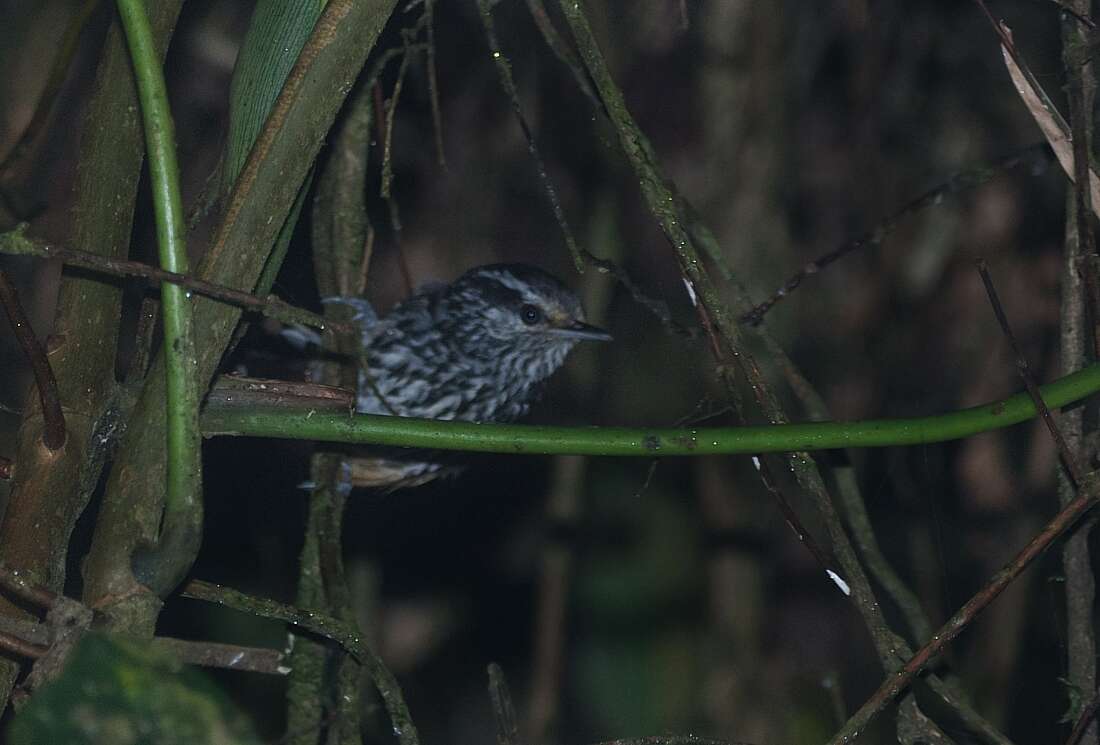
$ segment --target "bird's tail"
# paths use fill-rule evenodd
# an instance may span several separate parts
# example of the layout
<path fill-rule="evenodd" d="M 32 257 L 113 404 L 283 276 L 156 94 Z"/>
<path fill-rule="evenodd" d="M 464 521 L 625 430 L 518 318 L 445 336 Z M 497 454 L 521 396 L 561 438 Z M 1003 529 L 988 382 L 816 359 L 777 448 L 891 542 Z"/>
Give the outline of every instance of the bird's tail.
<path fill-rule="evenodd" d="M 288 324 L 279 332 L 281 337 L 294 348 L 300 351 L 314 350 L 322 348 L 322 337 L 316 330 L 297 324 Z M 339 303 L 349 305 L 353 310 L 352 320 L 360 324 L 364 334 L 378 321 L 378 316 L 368 301 L 362 298 L 338 296 L 322 298 L 322 304 Z"/>
<path fill-rule="evenodd" d="M 305 351 L 311 348 L 321 348 L 322 342 L 322 338 L 320 334 L 313 329 L 297 324 L 290 324 L 285 326 L 279 331 L 279 335 L 294 348 L 300 351 Z"/>

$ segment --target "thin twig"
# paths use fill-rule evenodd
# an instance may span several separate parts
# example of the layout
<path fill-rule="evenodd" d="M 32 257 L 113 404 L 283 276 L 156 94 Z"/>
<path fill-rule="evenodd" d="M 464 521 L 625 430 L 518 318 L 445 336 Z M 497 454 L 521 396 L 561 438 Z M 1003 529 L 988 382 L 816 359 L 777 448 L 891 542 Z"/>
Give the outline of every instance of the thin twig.
<path fill-rule="evenodd" d="M 30 581 L 17 570 L 0 565 L 0 588 L 42 609 L 48 610 L 53 608 L 61 596 L 36 583 Z"/>
<path fill-rule="evenodd" d="M 1100 256 L 1079 255 L 1075 268 L 1083 280 L 1084 287 L 1083 291 L 1086 301 L 1086 309 L 1088 313 L 1088 321 L 1092 330 L 1092 344 L 1093 358 L 1100 359 Z"/>
<path fill-rule="evenodd" d="M 178 639 L 167 637 L 154 637 L 153 646 L 170 652 L 188 664 L 282 675 L 286 674 L 282 653 L 273 649 Z M 39 584 L 28 581 L 20 572 L 0 565 L 0 588 L 33 605 L 49 611 L 61 608 L 63 617 L 71 624 L 74 612 L 91 620 L 92 612 L 80 602 L 60 595 Z M 49 651 L 48 641 L 53 634 L 50 627 L 51 615 L 47 614 L 47 623 L 6 619 L 0 629 L 0 647 L 24 656 L 37 659 Z"/>
<path fill-rule="evenodd" d="M 348 623 L 326 615 L 304 610 L 268 599 L 248 595 L 235 590 L 199 580 L 190 580 L 179 593 L 182 597 L 212 602 L 254 615 L 283 621 L 333 641 L 358 659 L 363 656 L 363 645 L 356 629 Z"/>
<path fill-rule="evenodd" d="M 411 47 L 407 44 L 405 48 L 390 100 L 379 110 L 385 116 L 385 127 L 382 134 L 383 153 L 381 183 L 380 194 L 383 199 L 390 200 L 392 196 L 393 171 L 392 162 L 392 146 L 394 126 L 397 108 L 403 88 L 404 81 L 411 58 Z"/>
<path fill-rule="evenodd" d="M 576 530 L 586 460 L 575 456 L 562 456 L 554 460 L 551 484 L 546 498 L 545 517 L 549 531 L 542 550 L 534 615 L 533 647 L 525 732 L 529 745 L 540 745 L 546 741 L 546 736 L 559 711 L 562 685 L 562 674 L 568 631 L 567 605 L 570 594 L 571 569 L 574 563 L 574 548 L 568 537 Z"/>
<path fill-rule="evenodd" d="M 881 710 L 910 685 L 914 678 L 1013 581 L 1056 539 L 1077 521 L 1096 503 L 1099 481 L 1090 474 L 1074 500 L 1067 505 L 1003 568 L 999 571 L 976 593 L 897 671 L 886 679 L 877 690 L 834 736 L 829 745 L 843 745 L 851 742 Z"/>
<path fill-rule="evenodd" d="M 1061 0 L 1047 0 L 1057 6 L 1061 11 L 1079 23 L 1094 31 L 1097 27 L 1093 20 L 1074 9 Z"/>
<path fill-rule="evenodd" d="M 503 671 L 496 662 L 488 664 L 489 692 L 497 726 L 497 735 L 498 745 L 518 745 L 518 733 L 515 711 L 510 692 Z"/>
<path fill-rule="evenodd" d="M 388 146 L 383 146 L 383 156 L 382 195 L 386 203 L 396 252 L 398 265 L 402 278 L 406 295 L 412 295 L 414 285 L 410 268 L 403 247 L 402 235 L 403 231 L 397 201 L 388 195 L 389 185 L 386 174 L 393 167 L 390 163 L 390 151 Z M 379 138 L 383 143 L 387 142 L 388 134 L 391 129 L 388 124 L 388 111 L 387 104 L 383 97 L 381 84 L 376 82 L 374 88 L 375 108 Z M 396 102 L 392 99 L 389 105 L 393 106 Z M 398 90 L 395 85 L 395 96 Z"/>
<path fill-rule="evenodd" d="M 663 300 L 651 297 L 644 292 L 622 267 L 612 261 L 597 256 L 586 249 L 582 249 L 582 253 L 586 262 L 591 266 L 595 267 L 599 272 L 608 274 L 627 290 L 635 302 L 655 316 L 671 333 L 684 338 L 693 339 L 698 336 L 694 329 L 687 328 L 673 320 L 671 312 L 667 304 Z"/>
<path fill-rule="evenodd" d="M 235 590 L 199 580 L 191 580 L 180 592 L 181 596 L 220 604 L 249 614 L 281 620 L 335 642 L 363 665 L 381 696 L 401 745 L 419 745 L 417 730 L 411 719 L 403 694 L 395 678 L 374 651 L 364 643 L 356 625 L 318 612 L 305 610 L 271 600 L 248 595 Z"/>
<path fill-rule="evenodd" d="M 545 193 L 550 203 L 554 215 L 578 272 L 584 272 L 585 261 L 570 228 L 556 188 L 550 176 L 522 109 L 509 62 L 503 53 L 496 33 L 489 0 L 476 0 L 492 57 L 496 67 L 501 85 L 507 95 L 515 117 L 525 138 L 530 156 L 534 163 Z"/>
<path fill-rule="evenodd" d="M 1086 320 L 1091 318 L 1095 324 L 1100 303 L 1095 272 L 1096 250 L 1091 211 L 1097 185 L 1091 179 L 1090 164 L 1096 80 L 1087 48 L 1092 32 L 1069 20 L 1062 22 L 1063 65 L 1066 72 L 1073 165 L 1071 203 L 1067 205 L 1060 347 L 1063 369 L 1078 368 L 1086 364 L 1087 332 Z M 1090 546 L 1090 535 L 1095 522 L 1094 518 L 1085 521 L 1064 544 L 1062 560 L 1065 582 L 1066 675 L 1069 685 L 1083 692 L 1096 691 L 1095 579 Z M 1077 410 L 1062 418 L 1060 430 L 1065 442 L 1058 447 L 1080 459 L 1086 457 L 1084 445 L 1086 428 L 1084 412 Z M 1072 499 L 1079 482 L 1063 473 L 1058 480 L 1059 501 L 1064 503 Z M 1082 716 L 1080 737 L 1086 745 L 1098 745 L 1097 727 Z M 1064 7 L 1083 19 L 1091 14 L 1092 0 L 1072 0 L 1076 8 Z M 1077 276 L 1070 276 L 1083 265 L 1084 271 Z M 1094 325 L 1093 347 L 1098 343 Z"/>
<path fill-rule="evenodd" d="M 1023 166 L 1033 165 L 1042 158 L 1050 158 L 1049 146 L 1045 143 L 1038 143 L 1026 147 L 989 164 L 958 172 L 945 181 L 906 203 L 875 226 L 870 230 L 806 264 L 789 278 L 769 298 L 755 306 L 739 318 L 742 323 L 755 326 L 760 324 L 767 313 L 811 276 L 817 274 L 836 261 L 860 249 L 878 246 L 895 231 L 902 220 L 941 203 L 948 196 L 983 185 L 1002 173 Z"/>
<path fill-rule="evenodd" d="M 47 653 L 48 648 L 29 643 L 15 636 L 0 631 L 0 650 L 6 651 L 18 656 L 35 660 L 39 659 Z"/>
<path fill-rule="evenodd" d="M 1097 711 L 1100 706 L 1100 693 L 1096 693 L 1083 709 L 1075 724 L 1065 745 L 1077 745 L 1081 740 L 1088 728 L 1096 718 Z"/>
<path fill-rule="evenodd" d="M 66 426 L 56 380 L 45 349 L 32 329 L 18 296 L 18 292 L 5 271 L 0 268 L 0 303 L 3 307 L 15 336 L 32 368 L 43 417 L 43 444 L 51 451 L 56 451 L 64 445 L 66 438 Z"/>
<path fill-rule="evenodd" d="M 439 91 L 436 60 L 436 49 L 434 29 L 434 6 L 435 0 L 425 0 L 424 13 L 426 19 L 427 51 L 426 57 L 429 98 L 430 102 L 438 165 L 445 172 L 447 168 L 443 138 L 443 127 L 442 116 L 439 101 Z"/>
<path fill-rule="evenodd" d="M 817 544 L 812 535 L 803 525 L 796 512 L 783 493 L 769 467 L 761 455 L 753 455 L 751 461 L 761 477 L 762 482 L 777 504 L 787 523 L 798 539 L 807 549 L 817 562 L 828 579 L 846 595 L 850 595 L 850 590 L 822 548 Z"/>
<path fill-rule="evenodd" d="M 541 0 L 527 0 L 527 7 L 546 44 L 557 58 L 570 69 L 579 89 L 596 107 L 600 112 L 605 112 L 602 102 L 593 90 L 589 77 L 582 63 L 568 44 L 560 35 L 554 26 Z"/>
<path fill-rule="evenodd" d="M 281 676 L 285 676 L 290 670 L 285 664 L 283 652 L 274 649 L 180 639 L 168 637 L 155 637 L 152 642 L 152 648 L 168 652 L 186 664 Z"/>
<path fill-rule="evenodd" d="M 997 319 L 1014 352 L 1018 371 L 1033 402 L 1049 431 L 1057 447 L 1067 471 L 1077 487 L 1080 488 L 1084 472 L 1076 456 L 1066 443 L 1065 439 L 1045 402 L 1030 372 L 1029 366 L 1012 330 L 989 273 L 988 267 L 984 259 L 979 259 L 977 264 L 984 286 Z"/>
<path fill-rule="evenodd" d="M 110 258 L 81 250 L 44 242 L 26 235 L 25 225 L 0 235 L 0 253 L 35 256 L 46 259 L 58 259 L 64 263 L 112 276 L 138 278 L 152 282 L 168 282 L 219 302 L 249 310 L 288 323 L 297 323 L 319 329 L 332 325 L 319 315 L 291 305 L 276 297 L 262 298 L 224 286 L 202 280 L 190 275 L 171 272 L 141 262 Z"/>

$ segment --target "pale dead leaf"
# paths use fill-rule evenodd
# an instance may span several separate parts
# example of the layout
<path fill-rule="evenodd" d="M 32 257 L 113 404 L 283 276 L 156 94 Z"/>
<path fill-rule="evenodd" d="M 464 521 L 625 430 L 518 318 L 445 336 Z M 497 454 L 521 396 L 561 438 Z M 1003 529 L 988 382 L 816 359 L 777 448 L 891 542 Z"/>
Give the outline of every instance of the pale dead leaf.
<path fill-rule="evenodd" d="M 1053 150 L 1062 168 L 1072 182 L 1074 178 L 1074 162 L 1071 131 L 1065 121 L 1041 87 L 1034 83 L 1034 77 L 1025 69 L 1021 68 L 1011 50 L 1002 43 L 1002 55 L 1015 88 Z M 1093 211 L 1100 217 L 1100 180 L 1095 171 L 1090 168 L 1090 194 Z M 1011 31 L 1002 23 L 1001 28 L 1011 43 Z"/>

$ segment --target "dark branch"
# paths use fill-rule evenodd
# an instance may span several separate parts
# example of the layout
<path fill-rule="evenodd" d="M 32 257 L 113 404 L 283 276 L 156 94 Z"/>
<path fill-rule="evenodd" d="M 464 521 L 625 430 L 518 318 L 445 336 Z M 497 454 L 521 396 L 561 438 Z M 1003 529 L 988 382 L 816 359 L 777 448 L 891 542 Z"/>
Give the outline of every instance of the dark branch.
<path fill-rule="evenodd" d="M 58 451 L 66 441 L 66 426 L 56 380 L 45 349 L 36 336 L 23 309 L 16 289 L 5 272 L 0 268 L 0 300 L 15 335 L 32 367 L 44 420 L 43 442 L 50 451 Z"/>
<path fill-rule="evenodd" d="M 332 325 L 316 314 L 291 305 L 275 297 L 261 298 L 251 294 L 186 275 L 169 272 L 141 262 L 113 258 L 45 242 L 25 236 L 25 225 L 0 236 L 0 252 L 60 260 L 64 263 L 111 276 L 139 278 L 151 282 L 167 282 L 181 286 L 198 294 L 223 303 L 248 310 L 289 323 L 297 323 L 322 330 Z"/>
<path fill-rule="evenodd" d="M 1075 454 L 1069 447 L 1052 414 L 1044 401 L 1031 373 L 1026 359 L 1012 330 L 993 283 L 984 259 L 978 259 L 978 269 L 995 314 L 999 323 L 1013 350 L 1018 371 L 1033 402 L 1049 431 L 1057 447 L 1064 464 L 1075 485 L 1080 488 L 1084 472 Z"/>
<path fill-rule="evenodd" d="M 860 249 L 876 247 L 894 232 L 902 220 L 927 208 L 940 204 L 946 197 L 983 185 L 1002 173 L 1023 166 L 1032 165 L 1051 156 L 1049 148 L 1044 142 L 1027 147 L 992 163 L 956 173 L 946 181 L 930 189 L 901 207 L 869 231 L 808 263 L 791 277 L 767 299 L 741 316 L 740 321 L 751 326 L 759 325 L 767 313 L 811 276 L 816 274 L 843 257 Z"/>

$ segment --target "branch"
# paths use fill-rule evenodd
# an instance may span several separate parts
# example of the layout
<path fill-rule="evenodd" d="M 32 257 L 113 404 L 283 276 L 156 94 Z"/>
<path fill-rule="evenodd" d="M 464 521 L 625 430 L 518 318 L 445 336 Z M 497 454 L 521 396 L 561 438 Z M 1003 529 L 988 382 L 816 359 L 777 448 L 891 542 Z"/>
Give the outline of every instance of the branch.
<path fill-rule="evenodd" d="M 516 715 L 510 691 L 502 669 L 496 662 L 489 664 L 487 669 L 489 680 L 488 689 L 497 726 L 497 739 L 498 745 L 518 745 L 518 728 L 516 722 Z"/>
<path fill-rule="evenodd" d="M 183 597 L 205 600 L 227 606 L 246 613 L 281 620 L 334 641 L 363 664 L 381 696 L 401 745 L 418 745 L 416 731 L 400 688 L 392 674 L 377 655 L 364 643 L 356 626 L 325 614 L 304 610 L 267 599 L 247 595 L 238 591 L 202 581 L 192 580 L 180 591 Z"/>
<path fill-rule="evenodd" d="M 275 649 L 179 639 L 168 637 L 155 637 L 152 641 L 153 648 L 169 652 L 185 664 L 259 673 L 271 675 L 284 676 L 289 673 L 289 669 L 285 664 L 283 653 Z"/>
<path fill-rule="evenodd" d="M 71 274 L 61 276 L 49 355 L 65 409 L 68 441 L 59 453 L 50 453 L 41 446 L 41 419 L 26 406 L 14 458 L 17 464 L 0 531 L 0 561 L 54 590 L 64 587 L 74 526 L 101 480 L 102 465 L 119 438 L 118 431 L 131 406 L 118 395 L 115 369 L 122 291 L 116 284 Z M 106 33 L 86 114 L 81 119 L 81 141 L 76 167 L 75 200 L 68 232 L 72 243 L 102 254 L 124 257 L 132 237 L 133 211 L 143 162 L 142 131 L 132 67 L 119 24 L 114 22 Z M 165 0 L 149 5 L 160 54 L 166 51 L 182 0 Z M 11 661 L 0 661 L 0 704 L 6 699 L 17 669 Z M 0 600 L 0 612 L 9 617 L 25 618 L 23 609 Z"/>
<path fill-rule="evenodd" d="M 166 456 L 167 472 L 162 523 L 154 547 L 140 549 L 145 570 L 139 580 L 163 597 L 182 580 L 197 556 L 201 542 L 203 522 L 201 436 L 199 425 L 200 386 L 193 373 L 197 359 L 192 295 L 176 284 L 161 284 L 166 384 Z M 149 165 L 160 265 L 167 271 L 186 275 L 189 263 L 185 240 L 186 231 L 180 188 L 174 125 L 170 110 L 163 71 L 144 3 L 140 0 L 117 0 L 117 7 L 128 42 L 141 106 Z"/>
<path fill-rule="evenodd" d="M 16 290 L 7 273 L 0 269 L 0 300 L 14 334 L 31 365 L 44 422 L 43 443 L 49 451 L 57 451 L 64 445 L 66 438 L 65 420 L 56 379 L 44 348 L 31 327 Z"/>
<path fill-rule="evenodd" d="M 1068 504 L 1003 568 L 994 575 L 987 584 L 966 602 L 905 664 L 901 669 L 887 678 L 877 690 L 830 741 L 830 745 L 844 745 L 851 742 L 881 710 L 910 685 L 914 678 L 982 611 L 1033 561 L 1056 539 L 1077 521 L 1095 504 L 1100 483 L 1093 473 L 1086 478 L 1078 497 Z"/>
<path fill-rule="evenodd" d="M 1041 159 L 1045 162 L 1050 158 L 1047 144 L 1040 143 L 1028 146 L 996 161 L 955 173 L 947 180 L 906 203 L 868 231 L 808 263 L 792 275 L 773 294 L 740 317 L 741 322 L 752 326 L 759 325 L 770 310 L 809 278 L 819 273 L 831 264 L 860 249 L 877 247 L 894 232 L 903 220 L 933 206 L 942 204 L 946 197 L 983 185 L 999 175 L 1022 166 L 1031 166 Z"/>
<path fill-rule="evenodd" d="M 11 231 L 0 233 L 0 253 L 31 256 L 46 259 L 57 259 L 68 265 L 76 266 L 110 276 L 139 278 L 155 282 L 165 282 L 177 285 L 192 292 L 229 305 L 256 312 L 286 323 L 296 323 L 323 330 L 327 322 L 319 315 L 291 305 L 274 296 L 262 298 L 224 286 L 202 280 L 190 275 L 171 272 L 145 263 L 95 254 L 42 241 L 28 236 L 26 232 L 27 226 L 22 224 Z"/>
<path fill-rule="evenodd" d="M 530 156 L 534 163 L 555 217 L 578 272 L 583 272 L 586 263 L 569 226 L 556 188 L 551 179 L 522 109 L 509 62 L 501 50 L 492 16 L 492 5 L 490 0 L 476 0 L 482 24 L 485 31 L 492 58 L 496 66 L 501 85 L 509 99 L 513 112 L 525 138 Z"/>
<path fill-rule="evenodd" d="M 338 619 L 271 600 L 245 594 L 236 590 L 200 580 L 190 580 L 180 591 L 180 597 L 206 601 L 234 609 L 251 615 L 283 621 L 332 641 L 357 658 L 361 658 L 364 653 L 364 647 L 355 626 Z"/>
<path fill-rule="evenodd" d="M 1036 416 L 1035 404 L 1023 392 L 1000 401 L 936 416 L 844 422 L 825 422 L 690 429 L 606 427 L 575 427 L 442 421 L 378 415 L 335 413 L 301 402 L 285 401 L 283 410 L 268 406 L 243 410 L 211 402 L 203 414 L 202 425 L 205 436 L 247 436 L 484 452 L 538 454 L 564 454 L 642 457 L 692 456 L 826 450 L 836 448 L 910 445 L 949 441 L 1016 424 Z M 1040 387 L 1042 398 L 1052 408 L 1060 408 L 1100 391 L 1100 363 Z M 288 410 L 293 404 L 300 407 L 296 413 Z"/>
<path fill-rule="evenodd" d="M 233 188 L 220 224 L 197 272 L 204 279 L 245 291 L 255 287 L 277 237 L 299 194 L 336 115 L 397 0 L 329 0 L 301 51 Z M 162 444 L 166 433 L 160 413 L 164 402 L 163 357 L 158 357 L 147 379 L 106 486 L 91 547 L 84 565 L 84 599 L 108 615 L 108 626 L 117 630 L 152 623 L 156 606 L 136 584 L 129 561 L 134 547 L 155 537 L 160 518 L 165 464 Z M 192 375 L 205 390 L 231 340 L 241 314 L 237 310 L 202 299 L 196 305 L 196 326 L 201 332 L 199 352 Z"/>
<path fill-rule="evenodd" d="M 991 278 L 986 262 L 981 258 L 978 262 L 978 269 L 996 317 L 1015 355 L 1017 368 L 1027 390 L 1028 395 L 1042 419 L 1054 441 L 1065 466 L 1075 485 L 1080 488 L 1084 472 L 1075 453 L 1067 446 L 1066 442 L 1030 373 L 1030 368 L 1012 330 Z"/>

